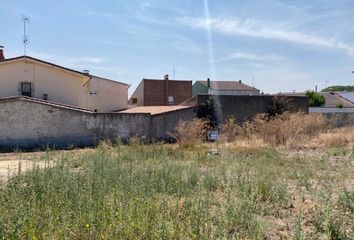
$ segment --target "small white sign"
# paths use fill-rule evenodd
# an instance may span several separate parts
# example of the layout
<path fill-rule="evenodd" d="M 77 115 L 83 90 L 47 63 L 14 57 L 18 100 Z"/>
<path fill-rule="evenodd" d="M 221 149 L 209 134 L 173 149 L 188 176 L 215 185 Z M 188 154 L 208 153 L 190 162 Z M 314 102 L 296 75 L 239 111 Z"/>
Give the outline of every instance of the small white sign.
<path fill-rule="evenodd" d="M 173 96 L 168 96 L 168 104 L 174 104 L 174 100 Z"/>
<path fill-rule="evenodd" d="M 210 130 L 212 131 L 208 131 L 208 140 L 210 141 L 214 141 L 218 140 L 218 131 L 216 130 Z"/>

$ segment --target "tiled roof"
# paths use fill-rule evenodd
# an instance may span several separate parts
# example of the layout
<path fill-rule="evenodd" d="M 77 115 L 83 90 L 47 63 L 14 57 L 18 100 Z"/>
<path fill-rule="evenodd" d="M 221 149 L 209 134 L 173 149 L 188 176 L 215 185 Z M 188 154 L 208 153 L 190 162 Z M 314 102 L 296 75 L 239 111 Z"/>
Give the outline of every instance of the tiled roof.
<path fill-rule="evenodd" d="M 120 113 L 148 113 L 152 115 L 156 115 L 180 110 L 185 109 L 192 108 L 189 106 L 139 106 L 141 107 L 137 107 L 124 110 L 119 112 Z"/>
<path fill-rule="evenodd" d="M 319 93 L 324 96 L 326 101 L 325 106 L 328 107 L 337 107 L 335 106 L 339 103 L 343 104 L 343 107 L 354 107 L 354 105 L 352 102 L 345 98 L 340 95 L 340 94 L 332 92 L 322 92 L 324 93 Z"/>
<path fill-rule="evenodd" d="M 210 88 L 214 90 L 259 90 L 257 89 L 242 83 L 238 81 L 210 81 Z M 206 86 L 208 85 L 207 82 L 208 81 L 196 81 Z"/>
<path fill-rule="evenodd" d="M 17 101 L 19 100 L 31 102 L 44 105 L 62 108 L 72 110 L 84 112 L 89 113 L 94 113 L 91 110 L 78 107 L 64 104 L 55 102 L 38 99 L 25 96 L 15 96 L 11 97 L 8 97 L 0 98 L 0 103 L 4 102 Z"/>
<path fill-rule="evenodd" d="M 88 77 L 95 77 L 105 81 L 110 81 L 121 84 L 128 85 L 130 85 L 122 82 L 121 82 L 105 78 L 93 75 L 75 70 L 65 67 L 49 62 L 43 60 L 28 56 L 21 56 L 12 58 L 5 59 L 0 61 L 0 64 L 12 61 L 14 61 L 22 59 L 27 59 L 38 62 L 44 64 L 52 66 L 56 68 L 59 68 L 64 70 L 67 71 L 82 75 Z"/>
<path fill-rule="evenodd" d="M 10 58 L 0 61 L 0 64 L 7 62 L 23 59 L 25 58 L 30 60 L 35 61 L 58 68 L 68 71 L 78 74 L 86 76 L 88 76 L 90 75 L 79 71 L 68 68 L 55 64 L 42 60 L 33 57 L 27 56 L 20 56 L 18 57 Z"/>
<path fill-rule="evenodd" d="M 172 82 L 170 81 L 181 82 L 192 82 L 192 80 L 178 80 L 168 79 L 168 81 L 169 81 Z M 146 81 L 164 81 L 164 79 L 148 79 L 144 78 L 141 80 Z"/>
<path fill-rule="evenodd" d="M 354 92 L 338 92 L 339 95 L 346 99 L 350 101 L 354 104 Z"/>

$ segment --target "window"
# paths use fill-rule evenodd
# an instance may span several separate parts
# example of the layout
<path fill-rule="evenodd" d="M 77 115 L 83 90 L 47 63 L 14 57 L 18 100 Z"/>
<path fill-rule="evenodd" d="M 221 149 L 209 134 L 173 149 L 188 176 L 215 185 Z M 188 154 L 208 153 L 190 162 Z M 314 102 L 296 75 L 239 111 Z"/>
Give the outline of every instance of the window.
<path fill-rule="evenodd" d="M 30 83 L 21 83 L 21 95 L 24 96 L 32 97 L 32 84 Z"/>
<path fill-rule="evenodd" d="M 132 98 L 132 104 L 137 104 L 137 98 Z"/>

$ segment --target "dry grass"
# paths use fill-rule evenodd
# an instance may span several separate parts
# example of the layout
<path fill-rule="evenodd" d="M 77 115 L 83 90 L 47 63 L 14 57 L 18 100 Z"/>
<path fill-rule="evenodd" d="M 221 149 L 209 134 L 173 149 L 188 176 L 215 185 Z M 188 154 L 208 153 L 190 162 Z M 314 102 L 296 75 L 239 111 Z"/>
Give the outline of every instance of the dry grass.
<path fill-rule="evenodd" d="M 332 129 L 324 133 L 322 133 L 318 136 L 319 137 L 313 141 L 318 145 L 325 147 L 338 147 L 349 146 L 353 147 L 354 141 L 354 126 L 350 126 L 352 127 L 347 127 L 335 129 Z"/>
<path fill-rule="evenodd" d="M 260 115 L 251 121 L 246 122 L 242 124 L 238 124 L 234 119 L 230 119 L 222 125 L 221 130 L 222 135 L 221 140 L 223 142 L 231 142 L 242 145 L 246 143 L 272 146 L 285 146 L 292 149 L 313 146 L 316 144 L 321 144 L 325 146 L 345 146 L 352 142 L 353 142 L 352 134 L 352 130 L 342 129 L 344 130 L 333 130 L 327 119 L 321 115 L 310 115 L 300 112 L 296 113 L 286 113 L 270 119 L 265 117 L 264 115 Z"/>
<path fill-rule="evenodd" d="M 203 143 L 206 139 L 206 135 L 209 128 L 209 124 L 208 120 L 204 119 L 194 119 L 193 121 L 185 122 L 186 121 L 181 121 L 178 125 L 176 131 L 173 133 L 169 133 L 169 135 L 173 138 L 182 146 L 194 146 L 192 145 Z"/>
<path fill-rule="evenodd" d="M 153 144 L 145 145 L 134 142 L 124 145 L 103 143 L 96 149 L 38 153 L 48 162 L 53 164 L 42 167 L 35 167 L 30 171 L 20 171 L 6 182 L 0 182 L 0 239 L 273 239 L 354 239 L 354 187 L 354 173 L 353 150 L 347 147 L 293 150 L 268 147 L 260 148 L 251 144 L 241 147 L 231 143 L 220 145 L 220 155 L 208 155 L 208 146 L 202 144 L 187 148 L 183 148 L 173 145 Z M 33 155 L 24 153 L 21 159 L 26 159 Z M 0 159 L 9 157 L 0 154 Z"/>
<path fill-rule="evenodd" d="M 234 118 L 229 119 L 220 126 L 220 137 L 219 142 L 227 144 L 231 144 L 239 146 L 255 146 L 262 147 L 267 146 L 271 147 L 282 146 L 290 149 L 315 148 L 319 146 L 328 147 L 333 147 L 352 146 L 354 141 L 354 126 L 339 128 L 335 128 L 331 121 L 327 118 L 320 114 L 312 115 L 301 112 L 293 113 L 288 112 L 270 118 L 265 115 L 259 115 L 250 121 L 245 122 L 241 124 L 237 122 Z M 193 146 L 205 142 L 207 133 L 210 128 L 209 122 L 204 119 L 196 119 L 189 122 L 180 122 L 175 132 L 169 134 L 182 146 Z"/>

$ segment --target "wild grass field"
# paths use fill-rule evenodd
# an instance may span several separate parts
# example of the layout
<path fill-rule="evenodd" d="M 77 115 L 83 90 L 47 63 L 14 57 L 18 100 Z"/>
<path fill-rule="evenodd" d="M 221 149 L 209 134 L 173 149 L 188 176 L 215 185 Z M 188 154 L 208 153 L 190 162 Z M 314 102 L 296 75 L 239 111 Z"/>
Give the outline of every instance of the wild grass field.
<path fill-rule="evenodd" d="M 301 136 L 300 130 L 295 131 L 299 136 L 295 138 L 293 133 L 287 137 L 285 133 L 279 133 L 281 141 L 277 141 L 275 136 L 269 136 L 271 140 L 248 134 L 246 129 L 229 123 L 224 129 L 236 129 L 232 136 L 240 136 L 233 139 L 224 131 L 223 139 L 218 143 L 199 143 L 196 138 L 180 138 L 178 144 L 142 144 L 136 139 L 127 144 L 102 144 L 95 149 L 63 151 L 46 151 L 33 157 L 33 168 L 29 171 L 22 171 L 20 166 L 18 174 L 0 182 L 0 239 L 354 239 L 354 127 L 338 129 L 323 129 Z M 218 148 L 218 154 L 209 154 L 211 148 Z M 17 152 L 12 154 L 21 158 L 27 153 Z M 184 125 L 183 130 L 191 127 Z M 259 126 L 251 126 L 258 129 L 260 135 Z"/>

